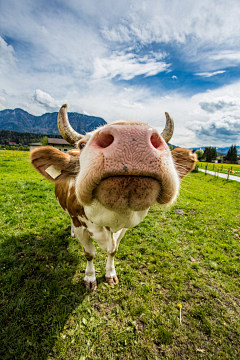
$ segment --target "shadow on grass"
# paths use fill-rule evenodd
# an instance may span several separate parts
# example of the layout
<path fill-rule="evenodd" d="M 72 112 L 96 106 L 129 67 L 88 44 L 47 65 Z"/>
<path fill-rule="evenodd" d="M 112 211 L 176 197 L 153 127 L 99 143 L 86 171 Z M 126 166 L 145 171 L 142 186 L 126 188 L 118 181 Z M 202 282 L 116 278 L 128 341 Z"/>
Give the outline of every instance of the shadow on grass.
<path fill-rule="evenodd" d="M 28 234 L 14 237 L 12 236 L 4 240 L 0 248 L 1 286 L 2 290 L 1 309 L 1 342 L 0 358 L 5 360 L 10 359 L 46 359 L 51 351 L 69 315 L 83 300 L 88 291 L 84 288 L 82 280 L 74 283 L 73 278 L 76 272 L 79 261 L 79 256 L 68 252 L 69 227 L 56 235 L 49 235 L 45 238 L 40 236 Z"/>

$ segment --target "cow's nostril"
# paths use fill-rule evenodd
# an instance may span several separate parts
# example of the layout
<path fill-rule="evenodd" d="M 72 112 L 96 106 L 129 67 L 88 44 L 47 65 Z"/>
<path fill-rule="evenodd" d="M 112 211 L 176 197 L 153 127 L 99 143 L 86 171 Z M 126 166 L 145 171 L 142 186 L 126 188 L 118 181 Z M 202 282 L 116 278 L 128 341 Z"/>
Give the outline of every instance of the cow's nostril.
<path fill-rule="evenodd" d="M 152 135 L 150 139 L 152 145 L 156 148 L 158 148 L 161 144 L 162 142 L 160 137 L 159 134 L 156 133 L 152 134 Z"/>
<path fill-rule="evenodd" d="M 99 147 L 105 148 L 111 145 L 114 140 L 114 138 L 111 134 L 107 133 L 101 133 L 100 131 L 97 141 L 98 146 L 101 146 Z"/>

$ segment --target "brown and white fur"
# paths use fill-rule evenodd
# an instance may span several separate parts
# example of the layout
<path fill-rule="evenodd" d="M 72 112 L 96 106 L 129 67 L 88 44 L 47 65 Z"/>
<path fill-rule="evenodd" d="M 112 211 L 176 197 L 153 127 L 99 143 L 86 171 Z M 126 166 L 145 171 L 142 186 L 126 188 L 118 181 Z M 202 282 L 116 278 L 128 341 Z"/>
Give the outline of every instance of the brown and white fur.
<path fill-rule="evenodd" d="M 119 244 L 127 229 L 135 226 L 143 220 L 152 204 L 167 205 L 173 203 L 179 193 L 180 180 L 194 168 L 197 157 L 188 149 L 176 149 L 171 152 L 162 136 L 150 126 L 145 124 L 131 121 L 118 121 L 95 130 L 81 137 L 77 144 L 79 150 L 74 150 L 64 153 L 50 146 L 39 148 L 31 152 L 31 161 L 34 167 L 46 178 L 55 183 L 55 192 L 57 200 L 64 211 L 70 216 L 72 224 L 71 234 L 76 236 L 83 246 L 87 264 L 84 281 L 87 288 L 96 289 L 97 285 L 93 261 L 95 254 L 95 249 L 92 239 L 96 241 L 100 248 L 107 253 L 106 280 L 111 285 L 118 283 L 114 262 L 114 257 L 118 249 Z M 55 179 L 46 171 L 52 165 L 60 172 Z"/>

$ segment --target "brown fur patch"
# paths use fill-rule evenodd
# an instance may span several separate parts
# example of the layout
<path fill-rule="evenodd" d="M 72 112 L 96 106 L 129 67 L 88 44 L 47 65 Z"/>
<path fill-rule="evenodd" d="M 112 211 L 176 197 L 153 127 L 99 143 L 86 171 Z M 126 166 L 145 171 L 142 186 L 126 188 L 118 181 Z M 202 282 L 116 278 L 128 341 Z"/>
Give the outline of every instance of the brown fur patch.
<path fill-rule="evenodd" d="M 75 183 L 69 188 L 68 195 L 66 200 L 66 204 L 69 214 L 72 216 L 77 216 L 86 217 L 84 210 L 84 209 L 79 203 L 76 196 L 75 189 Z"/>
<path fill-rule="evenodd" d="M 79 169 L 79 158 L 70 154 L 61 152 L 61 151 L 50 146 L 43 146 L 42 148 L 38 148 L 32 151 L 30 155 L 32 164 L 44 177 L 53 182 L 65 179 L 70 175 L 76 177 L 78 173 Z M 62 174 L 54 180 L 50 175 L 48 175 L 45 170 L 52 165 L 53 165 L 62 170 Z"/>
<path fill-rule="evenodd" d="M 55 194 L 60 204 L 63 209 L 68 211 L 69 215 L 73 218 L 75 218 L 75 223 L 80 223 L 82 227 L 83 226 L 87 227 L 85 223 L 80 220 L 78 220 L 78 216 L 84 217 L 87 219 L 86 215 L 85 214 L 83 206 L 80 205 L 77 199 L 75 192 L 75 183 L 72 183 L 72 185 L 70 188 L 70 183 L 71 177 L 69 181 L 69 179 L 60 180 L 55 183 Z M 76 226 L 79 227 L 80 225 Z"/>
<path fill-rule="evenodd" d="M 85 256 L 88 261 L 90 261 L 95 257 L 93 256 L 89 253 L 84 250 L 86 249 L 83 249 L 84 253 Z"/>
<path fill-rule="evenodd" d="M 72 221 L 74 226 L 76 227 L 80 227 L 85 225 L 86 228 L 86 224 L 79 220 L 78 219 L 77 217 L 73 216 L 71 216 Z"/>
<path fill-rule="evenodd" d="M 179 175 L 181 179 L 186 175 L 193 170 L 198 159 L 197 160 L 197 155 L 194 153 L 192 153 L 192 150 L 181 148 L 177 148 L 171 151 L 174 160 L 175 166 Z"/>
<path fill-rule="evenodd" d="M 77 157 L 79 157 L 80 153 L 80 151 L 76 149 L 72 149 L 72 150 L 67 151 L 67 154 Z"/>
<path fill-rule="evenodd" d="M 33 166 L 44 176 L 49 180 L 55 182 L 55 194 L 61 206 L 65 210 L 67 210 L 72 219 L 74 226 L 77 227 L 83 226 L 86 227 L 88 226 L 82 221 L 78 219 L 78 216 L 86 217 L 83 207 L 79 203 L 76 197 L 75 190 L 75 180 L 77 175 L 79 171 L 79 151 L 73 150 L 66 153 L 61 152 L 61 151 L 50 146 L 45 147 L 36 149 L 31 153 L 31 161 Z M 62 170 L 62 174 L 54 180 L 52 177 L 47 174 L 45 170 L 51 165 L 55 166 Z"/>

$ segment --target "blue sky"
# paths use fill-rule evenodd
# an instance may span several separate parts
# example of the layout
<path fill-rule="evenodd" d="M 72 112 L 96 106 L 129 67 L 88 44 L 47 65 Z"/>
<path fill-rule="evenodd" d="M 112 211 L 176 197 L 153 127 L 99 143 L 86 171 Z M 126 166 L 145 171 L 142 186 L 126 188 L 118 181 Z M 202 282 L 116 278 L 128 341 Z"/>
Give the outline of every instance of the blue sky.
<path fill-rule="evenodd" d="M 0 110 L 19 107 L 35 115 L 40 115 L 46 112 L 58 111 L 61 105 L 68 102 L 69 110 L 102 117 L 108 122 L 128 118 L 148 123 L 161 131 L 165 121 L 164 111 L 168 111 L 175 121 L 175 131 L 172 141 L 176 145 L 190 147 L 209 145 L 218 146 L 240 145 L 240 4 L 238 0 L 221 1 L 203 0 L 201 2 L 165 0 L 131 1 L 91 0 L 45 1 L 7 0 L 0 3 Z"/>

